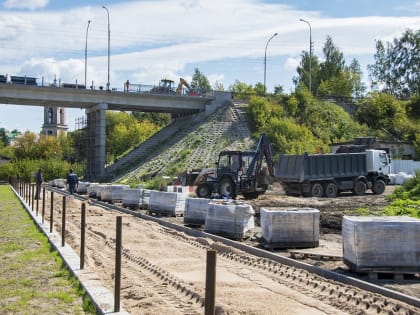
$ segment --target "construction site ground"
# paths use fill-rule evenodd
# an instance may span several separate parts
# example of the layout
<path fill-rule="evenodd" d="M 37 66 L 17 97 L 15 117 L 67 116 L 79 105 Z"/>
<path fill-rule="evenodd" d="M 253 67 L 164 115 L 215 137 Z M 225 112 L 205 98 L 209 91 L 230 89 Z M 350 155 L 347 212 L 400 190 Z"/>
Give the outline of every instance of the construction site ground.
<path fill-rule="evenodd" d="M 122 281 L 122 304 L 131 314 L 203 314 L 203 305 L 205 293 L 206 253 L 209 248 L 217 251 L 217 281 L 216 296 L 217 314 L 420 314 L 420 309 L 397 300 L 318 276 L 307 271 L 255 256 L 209 238 L 195 237 L 163 226 L 157 223 L 114 211 L 107 210 L 92 202 L 87 202 L 86 258 L 85 267 L 95 272 L 105 287 L 112 291 L 114 282 L 115 242 L 115 228 L 116 216 L 123 216 Z M 369 195 L 361 197 L 345 196 L 334 199 L 292 198 L 275 191 L 248 202 L 256 207 L 309 206 L 319 208 L 323 222 L 327 222 L 330 211 L 335 221 L 346 211 L 336 203 L 360 207 L 376 204 L 386 204 L 385 196 Z M 66 209 L 66 242 L 78 253 L 80 244 L 80 217 L 81 201 L 68 195 Z M 327 256 L 340 255 L 341 238 L 338 230 L 321 224 L 320 246 L 312 251 L 322 252 Z M 377 284 L 420 298 L 420 281 L 415 274 L 413 279 L 400 281 L 378 280 Z M 351 274 L 342 261 L 305 257 L 305 262 L 342 273 Z M 61 232 L 62 198 L 57 196 L 53 201 L 54 213 L 54 229 Z M 260 248 L 258 226 L 243 242 Z M 183 217 L 169 217 L 164 219 L 182 225 Z M 279 255 L 290 256 L 288 250 L 272 250 Z M 50 208 L 51 201 L 47 193 L 46 209 Z M 388 187 L 386 193 L 391 192 L 393 187 Z M 147 210 L 136 210 L 145 214 Z M 48 210 L 45 219 L 49 220 Z M 356 278 L 364 276 L 353 274 Z"/>

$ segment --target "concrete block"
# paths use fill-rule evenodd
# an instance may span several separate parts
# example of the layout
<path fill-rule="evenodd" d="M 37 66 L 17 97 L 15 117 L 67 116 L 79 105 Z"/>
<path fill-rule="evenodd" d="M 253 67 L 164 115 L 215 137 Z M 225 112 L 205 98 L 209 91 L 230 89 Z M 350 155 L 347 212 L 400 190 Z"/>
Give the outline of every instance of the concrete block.
<path fill-rule="evenodd" d="M 206 219 L 207 213 L 210 207 L 211 199 L 199 198 L 187 198 L 186 200 L 184 216 L 184 224 L 200 225 L 204 225 Z"/>
<path fill-rule="evenodd" d="M 319 226 L 320 210 L 309 208 L 265 208 L 261 207 L 260 211 L 262 234 L 263 241 L 269 245 L 278 248 L 314 247 L 319 246 Z"/>
<path fill-rule="evenodd" d="M 379 270 L 410 271 L 420 271 L 420 220 L 415 218 L 407 217 L 370 217 L 344 216 L 342 226 L 343 256 L 343 260 L 347 264 L 354 270 L 359 271 Z"/>
<path fill-rule="evenodd" d="M 206 217 L 204 230 L 209 233 L 216 234 L 236 239 L 244 238 L 246 232 L 247 232 L 255 227 L 254 215 L 255 213 L 251 205 L 246 204 L 226 203 L 219 203 L 211 202 Z"/>

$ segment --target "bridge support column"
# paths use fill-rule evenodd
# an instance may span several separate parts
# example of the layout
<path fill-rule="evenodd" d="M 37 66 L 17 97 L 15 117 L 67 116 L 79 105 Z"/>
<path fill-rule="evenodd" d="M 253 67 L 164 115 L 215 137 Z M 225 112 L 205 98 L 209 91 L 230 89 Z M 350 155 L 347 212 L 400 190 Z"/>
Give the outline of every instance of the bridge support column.
<path fill-rule="evenodd" d="M 101 103 L 86 109 L 87 121 L 87 163 L 86 176 L 89 181 L 99 181 L 104 176 L 105 172 L 106 155 L 105 144 L 106 111 L 109 105 L 105 103 Z"/>

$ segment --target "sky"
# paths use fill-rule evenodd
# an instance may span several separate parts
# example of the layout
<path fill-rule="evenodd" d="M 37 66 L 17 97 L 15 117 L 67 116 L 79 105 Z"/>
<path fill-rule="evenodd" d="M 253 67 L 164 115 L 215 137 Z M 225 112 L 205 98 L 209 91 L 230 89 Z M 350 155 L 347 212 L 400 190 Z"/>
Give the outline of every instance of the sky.
<path fill-rule="evenodd" d="M 415 30 L 420 29 L 420 0 L 228 0 L 116 0 L 112 1 L 60 0 L 0 0 L 0 75 L 19 75 L 38 78 L 38 82 L 51 83 L 56 79 L 63 83 L 84 83 L 85 67 L 85 51 L 87 64 L 86 71 L 87 85 L 106 86 L 108 73 L 108 24 L 110 29 L 110 88 L 123 89 L 124 82 L 128 80 L 132 83 L 157 85 L 160 79 L 167 78 L 178 82 L 181 77 L 190 82 L 196 67 L 207 77 L 213 86 L 216 82 L 222 84 L 226 90 L 237 80 L 252 85 L 264 81 L 264 56 L 266 51 L 266 79 L 267 91 L 273 91 L 274 86 L 282 85 L 287 93 L 294 90 L 293 79 L 303 51 L 308 51 L 310 33 L 312 37 L 314 53 L 322 60 L 323 56 L 322 49 L 328 35 L 344 55 L 348 65 L 354 57 L 358 60 L 364 74 L 363 80 L 368 84 L 367 64 L 374 64 L 375 40 L 388 42 L 400 37 L 407 28 Z M 43 108 L 0 104 L 0 129 L 40 132 L 43 122 Z M 84 109 L 66 109 L 69 131 L 76 128 L 75 119 L 84 116 Z M 299 19 L 309 21 L 310 26 Z M 275 32 L 277 35 L 267 42 Z"/>

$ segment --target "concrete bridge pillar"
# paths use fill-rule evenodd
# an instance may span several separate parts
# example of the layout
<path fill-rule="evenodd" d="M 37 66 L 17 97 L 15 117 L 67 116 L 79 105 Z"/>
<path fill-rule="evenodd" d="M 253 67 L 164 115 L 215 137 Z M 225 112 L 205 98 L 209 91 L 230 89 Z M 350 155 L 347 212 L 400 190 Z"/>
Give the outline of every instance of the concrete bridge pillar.
<path fill-rule="evenodd" d="M 86 176 L 89 181 L 99 181 L 105 174 L 106 153 L 105 148 L 105 138 L 106 116 L 106 111 L 109 105 L 105 103 L 101 103 L 86 109 L 87 123 L 87 163 Z"/>

